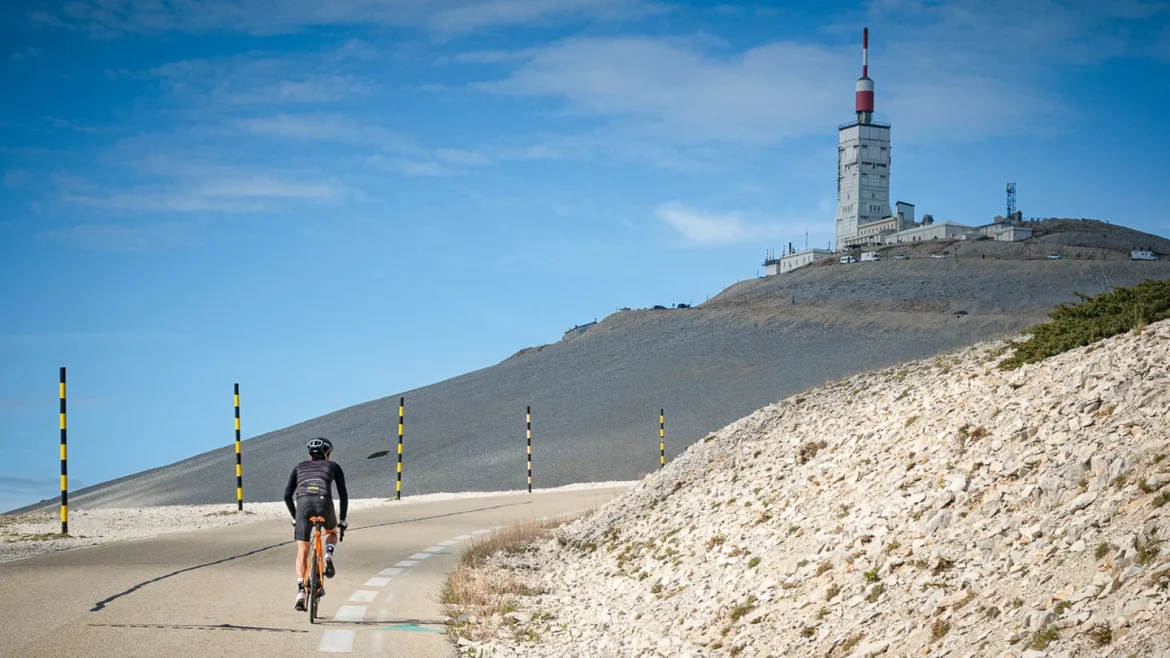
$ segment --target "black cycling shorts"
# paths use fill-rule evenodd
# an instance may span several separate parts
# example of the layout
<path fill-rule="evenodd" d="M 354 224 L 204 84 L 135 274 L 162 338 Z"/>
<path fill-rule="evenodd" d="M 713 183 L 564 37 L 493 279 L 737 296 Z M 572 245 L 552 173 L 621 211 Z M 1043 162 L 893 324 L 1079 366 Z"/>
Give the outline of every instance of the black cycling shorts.
<path fill-rule="evenodd" d="M 310 541 L 312 529 L 309 517 L 318 516 L 325 518 L 324 526 L 326 530 L 335 530 L 338 525 L 332 497 L 319 495 L 299 496 L 296 500 L 297 515 L 294 536 L 297 541 Z"/>

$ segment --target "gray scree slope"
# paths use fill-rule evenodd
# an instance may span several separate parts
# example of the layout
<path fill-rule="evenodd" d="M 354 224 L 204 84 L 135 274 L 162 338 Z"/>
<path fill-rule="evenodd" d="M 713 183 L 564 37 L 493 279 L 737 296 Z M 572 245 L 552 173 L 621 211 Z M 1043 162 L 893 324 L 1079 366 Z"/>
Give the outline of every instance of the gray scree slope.
<path fill-rule="evenodd" d="M 407 398 L 403 494 L 520 489 L 526 486 L 524 406 L 533 408 L 534 486 L 547 487 L 577 482 L 635 479 L 658 467 L 658 410 L 667 409 L 667 459 L 703 436 L 776 400 L 845 375 L 923 357 L 1018 331 L 1042 320 L 1056 304 L 1077 301 L 1073 291 L 1096 295 L 1111 286 L 1130 286 L 1146 278 L 1170 279 L 1170 262 L 1130 262 L 1118 246 L 1137 239 L 1170 253 L 1170 241 L 1112 226 L 1111 250 L 1076 244 L 1075 232 L 1039 234 L 1045 245 L 978 242 L 932 243 L 886 249 L 887 256 L 905 252 L 911 259 L 845 265 L 825 261 L 782 276 L 740 282 L 696 309 L 627 311 L 611 315 L 584 334 L 550 345 L 527 349 L 494 366 L 401 394 Z M 311 436 L 325 435 L 337 443 L 335 458 L 345 466 L 351 496 L 394 496 L 398 394 L 344 409 L 244 441 L 245 500 L 280 500 L 288 474 Z M 169 465 L 70 493 L 70 506 L 84 508 L 235 502 L 234 447 L 230 445 Z M 1024 260 L 1055 251 L 1066 254 L 1063 260 Z M 1087 242 L 1094 240 L 1096 228 L 1081 228 Z M 945 247 L 948 259 L 928 258 Z M 24 509 L 52 508 L 51 500 Z M 390 451 L 382 458 L 366 459 L 381 449 Z"/>

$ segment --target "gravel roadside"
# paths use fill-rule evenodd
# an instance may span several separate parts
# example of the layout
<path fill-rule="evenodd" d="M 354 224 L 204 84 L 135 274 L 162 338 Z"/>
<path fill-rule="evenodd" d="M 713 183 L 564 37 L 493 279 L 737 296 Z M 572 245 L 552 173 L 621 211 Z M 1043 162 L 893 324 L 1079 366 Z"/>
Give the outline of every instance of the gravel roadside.
<path fill-rule="evenodd" d="M 0 515 L 0 563 L 22 559 L 49 552 L 79 548 L 115 541 L 126 541 L 179 532 L 187 532 L 253 522 L 289 518 L 284 502 L 246 502 L 244 512 L 237 511 L 235 504 L 178 505 L 69 510 L 70 537 L 60 537 L 60 518 L 56 513 L 37 512 L 14 515 Z M 407 505 L 446 500 L 495 497 L 519 494 L 527 490 L 440 493 L 403 497 L 400 501 L 384 498 L 350 498 L 349 511 L 389 505 Z M 534 492 L 568 491 L 631 485 L 635 482 L 614 482 L 583 483 L 548 489 L 533 489 Z"/>

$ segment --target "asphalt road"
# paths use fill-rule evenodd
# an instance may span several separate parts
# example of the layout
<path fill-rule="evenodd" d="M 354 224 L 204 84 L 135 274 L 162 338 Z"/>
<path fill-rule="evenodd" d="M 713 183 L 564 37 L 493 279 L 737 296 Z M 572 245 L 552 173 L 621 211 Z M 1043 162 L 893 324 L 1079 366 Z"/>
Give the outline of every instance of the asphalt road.
<path fill-rule="evenodd" d="M 310 625 L 307 614 L 294 611 L 295 591 L 293 528 L 285 521 L 269 521 L 58 552 L 0 565 L 0 655 L 26 658 L 217 655 L 248 656 L 317 656 L 331 652 L 413 658 L 453 657 L 457 654 L 445 636 L 438 596 L 444 576 L 473 538 L 495 527 L 599 507 L 623 488 L 528 494 L 396 505 L 350 512 L 347 536 L 336 552 L 337 575 L 326 583 L 326 595 L 320 602 L 320 624 Z"/>

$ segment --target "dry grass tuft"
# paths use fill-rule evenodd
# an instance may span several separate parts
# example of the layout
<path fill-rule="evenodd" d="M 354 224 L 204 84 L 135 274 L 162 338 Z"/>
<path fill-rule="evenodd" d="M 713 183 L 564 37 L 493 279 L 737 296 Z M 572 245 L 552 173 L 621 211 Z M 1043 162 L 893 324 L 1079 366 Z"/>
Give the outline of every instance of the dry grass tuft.
<path fill-rule="evenodd" d="M 550 538 L 553 530 L 566 522 L 554 520 L 542 521 L 528 520 L 492 531 L 481 539 L 473 539 L 470 545 L 462 554 L 460 564 L 474 568 L 481 566 L 490 556 L 497 553 L 516 554 L 534 549 L 536 542 Z"/>
<path fill-rule="evenodd" d="M 454 621 L 447 629 L 447 635 L 453 639 L 463 637 L 481 642 L 495 634 L 497 628 L 489 623 L 493 614 L 503 615 L 518 610 L 519 598 L 539 596 L 545 591 L 531 587 L 515 579 L 504 570 L 492 567 L 489 563 L 492 556 L 499 554 L 515 554 L 535 550 L 538 543 L 553 536 L 553 530 L 572 519 L 543 521 L 528 520 L 505 526 L 473 541 L 463 553 L 457 566 L 449 573 L 440 593 L 440 601 L 443 613 Z"/>

